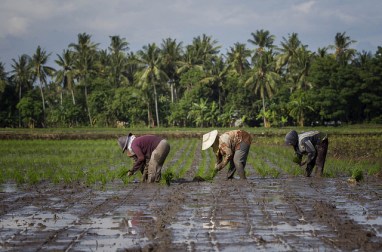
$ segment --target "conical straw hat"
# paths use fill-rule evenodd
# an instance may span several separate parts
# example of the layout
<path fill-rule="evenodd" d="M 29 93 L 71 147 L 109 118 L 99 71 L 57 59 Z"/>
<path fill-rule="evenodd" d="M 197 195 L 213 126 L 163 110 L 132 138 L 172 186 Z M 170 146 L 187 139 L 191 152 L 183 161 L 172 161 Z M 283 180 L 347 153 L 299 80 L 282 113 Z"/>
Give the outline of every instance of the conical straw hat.
<path fill-rule="evenodd" d="M 214 130 L 210 132 L 203 135 L 202 148 L 202 150 L 205 150 L 212 146 L 215 141 L 218 134 L 218 131 L 216 130 Z"/>

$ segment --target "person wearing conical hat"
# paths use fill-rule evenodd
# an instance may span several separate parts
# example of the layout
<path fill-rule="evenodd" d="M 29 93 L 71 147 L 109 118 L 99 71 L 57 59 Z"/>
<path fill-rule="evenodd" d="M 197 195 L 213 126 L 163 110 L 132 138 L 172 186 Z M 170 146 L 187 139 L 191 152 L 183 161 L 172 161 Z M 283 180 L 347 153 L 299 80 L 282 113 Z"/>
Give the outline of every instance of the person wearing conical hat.
<path fill-rule="evenodd" d="M 328 147 L 328 139 L 327 134 L 317 131 L 310 131 L 300 134 L 293 130 L 286 134 L 285 139 L 286 146 L 287 145 L 293 146 L 296 155 L 293 161 L 299 165 L 303 167 L 306 163 L 305 176 L 310 177 L 314 167 L 316 166 L 315 174 L 319 177 L 323 175 L 323 172 L 327 153 Z M 303 155 L 307 155 L 306 161 L 302 162 Z"/>
<path fill-rule="evenodd" d="M 228 163 L 230 164 L 227 175 L 227 179 L 232 179 L 236 171 L 241 179 L 246 179 L 244 168 L 245 168 L 246 163 L 252 139 L 251 135 L 247 132 L 242 130 L 234 130 L 226 132 L 219 136 L 217 129 L 203 135 L 202 150 L 206 150 L 212 146 L 213 151 L 216 156 L 216 163 L 215 167 L 216 171 L 222 170 Z"/>
<path fill-rule="evenodd" d="M 132 169 L 127 172 L 127 176 L 131 176 L 139 170 L 142 174 L 142 181 L 150 183 L 155 182 L 159 182 L 161 178 L 161 170 L 167 156 L 170 150 L 170 146 L 166 139 L 153 135 L 145 135 L 137 137 L 129 132 L 128 136 L 118 137 L 118 143 L 121 148 L 123 153 L 126 153 L 127 156 L 134 159 L 134 164 Z"/>

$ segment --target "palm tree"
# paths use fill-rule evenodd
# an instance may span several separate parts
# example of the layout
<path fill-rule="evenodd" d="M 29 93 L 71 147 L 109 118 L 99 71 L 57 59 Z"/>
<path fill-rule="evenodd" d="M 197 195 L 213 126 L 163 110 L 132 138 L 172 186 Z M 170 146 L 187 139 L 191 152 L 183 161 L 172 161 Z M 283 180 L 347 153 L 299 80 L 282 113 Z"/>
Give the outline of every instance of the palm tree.
<path fill-rule="evenodd" d="M 234 47 L 230 47 L 230 51 L 228 52 L 227 53 L 227 61 L 231 68 L 232 68 L 240 75 L 238 76 L 242 76 L 245 70 L 249 69 L 250 65 L 249 61 L 247 60 L 249 59 L 251 55 L 251 50 L 247 49 L 245 44 L 240 43 L 236 43 L 235 42 Z"/>
<path fill-rule="evenodd" d="M 279 49 L 280 53 L 278 57 L 277 66 L 278 69 L 287 64 L 292 66 L 295 62 L 299 48 L 304 48 L 308 47 L 302 44 L 298 37 L 298 33 L 293 33 L 287 38 L 283 37 L 283 41 L 281 43 L 281 48 Z M 289 67 L 288 66 L 287 71 L 291 68 Z"/>
<path fill-rule="evenodd" d="M 121 38 L 118 36 L 109 36 L 111 40 L 110 47 L 109 45 L 109 50 L 110 50 L 112 54 L 117 55 L 121 52 L 125 52 L 125 51 L 129 50 L 129 46 L 128 48 L 129 43 L 127 42 L 125 38 Z"/>
<path fill-rule="evenodd" d="M 155 107 L 157 123 L 157 126 L 160 127 L 159 115 L 158 106 L 158 102 L 157 85 L 169 79 L 165 72 L 161 68 L 161 63 L 160 50 L 155 43 L 144 46 L 142 50 L 138 51 L 137 55 L 138 53 L 140 63 L 143 67 L 142 73 L 139 82 L 142 85 L 152 86 L 153 90 Z"/>
<path fill-rule="evenodd" d="M 90 125 L 94 124 L 93 123 L 88 104 L 88 92 L 87 88 L 88 84 L 87 83 L 90 75 L 94 70 L 94 63 L 98 44 L 91 42 L 91 35 L 84 33 L 80 33 L 78 36 L 78 44 L 72 43 L 68 46 L 74 49 L 75 57 L 76 61 L 75 62 L 75 67 L 76 77 L 79 79 L 80 83 L 84 85 L 84 91 L 85 97 L 86 107 L 88 114 Z"/>
<path fill-rule="evenodd" d="M 273 44 L 275 39 L 275 37 L 274 35 L 270 35 L 270 31 L 266 30 L 260 29 L 262 30 L 258 30 L 254 33 L 252 32 L 251 34 L 253 38 L 254 39 L 248 39 L 248 42 L 258 47 L 257 48 L 255 55 L 258 54 L 260 54 L 261 55 L 264 50 L 267 49 L 271 49 L 275 47 Z"/>
<path fill-rule="evenodd" d="M 219 112 L 223 111 L 222 110 L 222 91 L 223 87 L 226 82 L 228 75 L 228 71 L 229 67 L 226 65 L 222 58 L 218 58 L 217 60 L 212 62 L 213 66 L 211 70 L 207 71 L 206 75 L 207 76 L 200 81 L 203 84 L 211 83 L 214 84 L 218 91 L 218 104 Z"/>
<path fill-rule="evenodd" d="M 13 63 L 11 66 L 12 67 L 10 79 L 16 84 L 16 90 L 18 90 L 19 103 L 21 100 L 23 91 L 23 89 L 25 93 L 33 88 L 33 83 L 31 71 L 31 59 L 29 55 L 23 54 L 21 57 L 20 55 L 17 62 L 15 59 L 12 59 Z M 21 118 L 19 113 L 19 127 L 21 127 Z"/>
<path fill-rule="evenodd" d="M 178 66 L 178 62 L 181 60 L 182 52 L 182 42 L 178 43 L 177 44 L 176 39 L 166 38 L 168 39 L 162 40 L 161 48 L 162 60 L 163 68 L 169 78 L 169 82 L 171 89 L 171 100 L 172 104 L 174 101 L 174 97 L 176 100 L 176 88 L 174 88 L 174 86 L 178 81 L 179 77 L 177 73 Z"/>
<path fill-rule="evenodd" d="M 205 66 L 208 66 L 212 59 L 214 57 L 218 54 L 221 47 L 217 45 L 218 41 L 217 40 L 213 40 L 212 37 L 203 34 L 202 37 L 199 36 L 193 39 L 192 47 L 194 48 L 196 54 L 195 56 L 200 63 Z"/>
<path fill-rule="evenodd" d="M 373 58 L 371 52 L 362 51 L 357 53 L 354 62 L 356 66 L 362 67 L 366 66 L 368 62 L 370 62 Z"/>
<path fill-rule="evenodd" d="M 259 93 L 262 100 L 263 111 L 263 115 L 267 114 L 266 113 L 266 109 L 265 102 L 266 94 L 268 97 L 272 97 L 273 93 L 276 89 L 276 85 L 279 79 L 279 74 L 275 70 L 275 63 L 274 56 L 272 51 L 263 51 L 260 57 L 255 61 L 255 65 L 251 71 L 250 77 L 246 80 L 245 84 L 253 87 L 255 95 Z M 267 120 L 265 116 L 263 116 L 264 127 L 269 127 Z"/>
<path fill-rule="evenodd" d="M 316 56 L 322 58 L 326 57 L 328 54 L 328 49 L 330 48 L 326 47 L 322 47 L 324 48 L 318 48 L 317 51 Z"/>
<path fill-rule="evenodd" d="M 123 83 L 127 83 L 128 81 L 126 77 L 122 74 L 125 72 L 127 65 L 127 60 L 126 56 L 125 51 L 129 50 L 128 43 L 125 38 L 121 38 L 118 36 L 110 36 L 111 42 L 109 48 L 108 48 L 111 53 L 111 67 L 110 65 L 111 71 L 111 76 L 112 82 L 115 84 L 112 86 L 118 87 Z"/>
<path fill-rule="evenodd" d="M 97 76 L 106 79 L 110 78 L 110 83 L 114 83 L 115 80 L 112 73 L 111 66 L 111 56 L 109 55 L 107 50 L 103 49 L 102 49 L 94 53 L 96 54 L 95 55 L 94 63 L 93 67 L 92 72 L 97 73 Z"/>
<path fill-rule="evenodd" d="M 12 68 L 10 77 L 15 84 L 16 84 L 16 88 L 18 91 L 19 97 L 19 101 L 21 100 L 22 94 L 22 90 L 23 90 L 27 91 L 32 89 L 33 87 L 32 77 L 31 72 L 31 59 L 29 55 L 23 54 L 21 57 L 20 55 L 17 62 L 15 59 L 12 59 L 13 63 L 11 66 Z"/>
<path fill-rule="evenodd" d="M 45 50 L 44 50 L 40 48 L 42 47 L 38 46 L 35 53 L 32 57 L 32 72 L 35 79 L 39 81 L 40 92 L 42 101 L 43 115 L 44 121 L 45 119 L 45 99 L 43 89 L 43 84 L 46 88 L 47 82 L 47 77 L 52 75 L 55 70 L 51 67 L 47 66 L 46 64 L 50 55 L 51 54 L 47 54 Z"/>
<path fill-rule="evenodd" d="M 344 33 L 337 33 L 335 37 L 335 44 L 330 46 L 330 48 L 335 49 L 335 55 L 337 60 L 342 64 L 347 64 L 349 60 L 350 60 L 355 56 L 356 50 L 354 49 L 349 48 L 351 44 L 355 43 L 356 41 L 351 39 L 349 36 L 346 36 L 346 32 L 342 32 Z"/>
<path fill-rule="evenodd" d="M 253 68 L 249 77 L 244 84 L 253 86 L 255 94 L 259 93 L 262 100 L 263 111 L 263 115 L 266 115 L 265 98 L 266 96 L 271 97 L 276 88 L 276 84 L 279 79 L 279 76 L 276 72 L 274 54 L 271 49 L 275 47 L 273 44 L 275 37 L 274 35 L 270 35 L 269 31 L 261 30 L 257 30 L 256 33 L 251 33 L 253 40 L 251 38 L 247 41 L 257 46 L 255 53 L 252 59 Z M 265 116 L 263 116 L 264 127 L 269 127 L 267 120 Z"/>
<path fill-rule="evenodd" d="M 62 87 L 70 92 L 72 97 L 72 102 L 74 106 L 76 103 L 74 93 L 74 82 L 75 74 L 74 65 L 75 61 L 74 54 L 72 51 L 68 50 L 63 50 L 62 54 L 61 55 L 57 54 L 58 59 L 55 60 L 55 62 L 61 69 L 56 71 L 56 82 L 61 83 L 62 83 Z"/>
<path fill-rule="evenodd" d="M 184 54 L 181 59 L 177 62 L 178 68 L 176 72 L 179 75 L 181 75 L 192 69 L 204 70 L 203 69 L 203 67 L 202 62 L 198 55 L 197 49 L 193 46 L 192 45 L 188 45 Z"/>
<path fill-rule="evenodd" d="M 303 47 L 301 47 L 296 50 L 293 63 L 290 67 L 288 72 L 286 76 L 287 81 L 289 82 L 291 86 L 290 88 L 291 92 L 294 90 L 299 90 L 301 89 L 305 91 L 313 86 L 311 82 L 308 81 L 309 72 L 315 54 L 311 52 Z"/>
<path fill-rule="evenodd" d="M 137 55 L 133 52 L 131 52 L 127 54 L 125 73 L 124 71 L 124 76 L 126 76 L 128 84 L 129 83 L 134 83 L 138 82 L 136 81 L 139 70 L 139 61 Z"/>

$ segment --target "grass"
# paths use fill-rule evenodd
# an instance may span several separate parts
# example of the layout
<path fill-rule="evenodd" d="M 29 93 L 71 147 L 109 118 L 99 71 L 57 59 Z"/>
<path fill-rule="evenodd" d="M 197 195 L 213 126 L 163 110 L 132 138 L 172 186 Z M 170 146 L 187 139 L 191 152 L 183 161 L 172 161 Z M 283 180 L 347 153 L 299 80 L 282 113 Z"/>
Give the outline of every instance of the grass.
<path fill-rule="evenodd" d="M 118 176 L 123 172 L 132 167 L 132 160 L 122 153 L 115 139 L 83 140 L 0 140 L 0 184 L 12 181 L 21 184 L 35 184 L 44 181 L 67 184 L 74 183 L 82 183 L 88 185 L 104 185 L 115 180 L 121 180 L 126 184 L 141 177 L 139 172 L 131 178 Z M 360 171 L 363 177 L 381 172 L 382 154 L 382 135 L 351 136 L 343 135 L 330 137 L 328 156 L 324 171 L 324 177 L 359 177 Z M 171 150 L 162 170 L 162 184 L 168 184 L 175 179 L 184 178 L 189 170 L 194 168 L 193 176 L 203 178 L 203 180 L 212 181 L 215 175 L 214 171 L 215 157 L 211 150 L 203 151 L 200 148 L 201 139 L 197 138 L 169 138 Z M 261 177 L 268 177 L 277 178 L 283 175 L 300 176 L 304 174 L 304 169 L 293 163 L 293 149 L 283 145 L 283 138 L 276 136 L 255 137 L 248 156 L 246 172 L 251 176 L 254 174 Z M 220 172 L 225 172 L 226 168 Z"/>
<path fill-rule="evenodd" d="M 56 183 L 65 183 L 82 182 L 88 184 L 92 184 L 99 183 L 104 184 L 117 178 L 122 169 L 131 165 L 131 161 L 121 153 L 120 149 L 115 141 L 107 140 L 27 140 L 23 141 L 15 140 L 1 140 L 0 151 L 2 155 L 0 159 L 0 182 L 12 180 L 18 183 L 26 183 L 34 184 L 46 180 Z"/>

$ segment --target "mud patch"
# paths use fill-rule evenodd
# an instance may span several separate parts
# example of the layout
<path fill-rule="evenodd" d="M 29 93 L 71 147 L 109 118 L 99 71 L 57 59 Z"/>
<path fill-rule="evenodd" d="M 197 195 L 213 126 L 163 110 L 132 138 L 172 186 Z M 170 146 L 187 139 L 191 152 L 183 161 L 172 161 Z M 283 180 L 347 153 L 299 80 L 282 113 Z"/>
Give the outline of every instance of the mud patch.
<path fill-rule="evenodd" d="M 198 251 L 245 250 L 297 251 L 348 250 L 377 251 L 382 249 L 381 222 L 382 188 L 379 181 L 367 181 L 355 186 L 349 185 L 345 179 L 315 179 L 300 177 L 269 179 L 249 177 L 247 181 L 236 179 L 228 181 L 221 177 L 217 177 L 211 182 L 186 179 L 173 182 L 170 186 L 155 184 L 144 184 L 140 183 L 125 185 L 119 182 L 108 184 L 103 191 L 80 186 L 65 187 L 51 184 L 46 184 L 31 188 L 20 188 L 4 184 L 0 192 L 1 208 L 0 250 L 5 251 L 41 250 L 80 251 L 152 250 L 161 251 Z"/>

